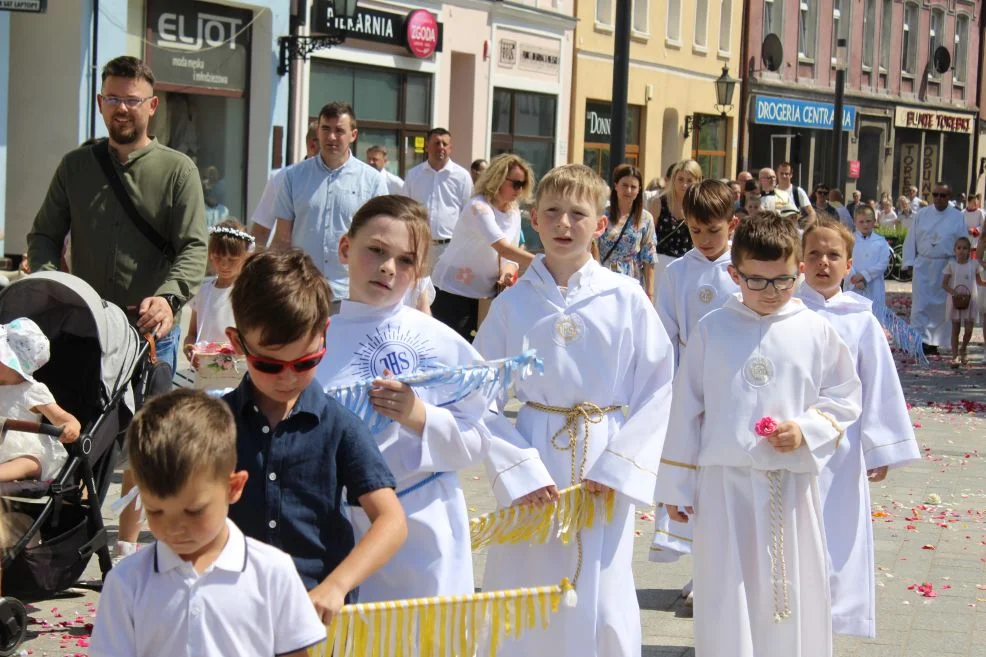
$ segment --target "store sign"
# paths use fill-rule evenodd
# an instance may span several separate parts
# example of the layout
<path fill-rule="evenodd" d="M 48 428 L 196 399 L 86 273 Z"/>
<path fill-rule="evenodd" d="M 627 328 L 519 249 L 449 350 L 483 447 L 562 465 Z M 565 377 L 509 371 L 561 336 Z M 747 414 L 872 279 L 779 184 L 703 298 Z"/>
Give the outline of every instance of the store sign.
<path fill-rule="evenodd" d="M 356 11 L 353 17 L 348 19 L 344 16 L 335 16 L 332 0 L 316 0 L 312 12 L 312 33 L 322 33 L 347 32 L 347 37 L 403 47 L 417 57 L 426 58 L 442 50 L 443 26 L 428 10 L 416 10 L 407 15 L 381 11 L 357 5 Z"/>
<path fill-rule="evenodd" d="M 555 75 L 558 73 L 560 66 L 560 56 L 558 52 L 522 44 L 520 50 L 520 58 L 518 66 L 520 69 Z"/>
<path fill-rule="evenodd" d="M 931 197 L 932 189 L 938 179 L 938 144 L 926 143 L 921 158 L 922 178 L 922 182 L 920 190 L 920 195 L 926 199 Z"/>
<path fill-rule="evenodd" d="M 813 129 L 832 130 L 835 122 L 835 111 L 834 104 L 763 96 L 755 96 L 755 105 L 754 122 L 759 124 L 796 127 Z M 843 112 L 843 130 L 850 131 L 855 128 L 857 110 L 856 106 L 845 106 Z"/>
<path fill-rule="evenodd" d="M 611 110 L 611 104 L 606 102 L 592 101 L 587 101 L 585 118 L 584 139 L 585 143 L 609 143 L 612 129 Z M 627 109 L 626 144 L 636 144 L 640 141 L 639 134 L 639 118 L 641 114 L 641 107 L 630 104 Z"/>
<path fill-rule="evenodd" d="M 185 0 L 148 0 L 147 9 L 149 38 L 144 57 L 154 71 L 156 81 L 167 84 L 241 92 L 248 86 L 248 55 L 250 47 L 250 30 L 248 26 L 253 17 L 252 12 L 225 6 Z"/>
<path fill-rule="evenodd" d="M 850 160 L 849 163 L 848 174 L 849 178 L 853 179 L 857 179 L 860 177 L 861 167 L 859 160 Z"/>
<path fill-rule="evenodd" d="M 974 116 L 938 111 L 928 111 L 915 108 L 896 107 L 895 123 L 896 127 L 912 128 L 964 134 L 972 134 L 975 127 Z"/>
<path fill-rule="evenodd" d="M 35 13 L 46 13 L 47 7 L 47 0 L 0 0 L 0 11 L 11 11 Z"/>
<path fill-rule="evenodd" d="M 499 46 L 498 66 L 509 68 L 513 68 L 517 62 L 517 41 L 509 39 L 501 39 Z"/>
<path fill-rule="evenodd" d="M 906 195 L 910 187 L 917 185 L 920 160 L 919 153 L 920 145 L 916 143 L 901 143 L 899 147 L 900 194 Z"/>

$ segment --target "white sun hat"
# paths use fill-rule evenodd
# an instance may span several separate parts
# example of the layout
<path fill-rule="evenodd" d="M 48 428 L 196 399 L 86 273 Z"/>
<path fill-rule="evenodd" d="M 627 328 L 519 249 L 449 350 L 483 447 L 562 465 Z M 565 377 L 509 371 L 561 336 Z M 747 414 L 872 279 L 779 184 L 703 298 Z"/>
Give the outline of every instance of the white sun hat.
<path fill-rule="evenodd" d="M 26 318 L 18 318 L 7 324 L 0 326 L 0 362 L 20 374 L 26 381 L 35 382 L 32 374 L 47 363 L 50 357 L 49 340 L 33 320 Z"/>

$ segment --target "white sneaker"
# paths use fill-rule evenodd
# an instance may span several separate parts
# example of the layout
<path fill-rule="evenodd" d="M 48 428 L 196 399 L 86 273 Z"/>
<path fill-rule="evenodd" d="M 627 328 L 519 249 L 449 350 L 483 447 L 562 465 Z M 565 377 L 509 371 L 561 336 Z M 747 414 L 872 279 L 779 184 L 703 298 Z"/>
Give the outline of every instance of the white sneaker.
<path fill-rule="evenodd" d="M 682 588 L 682 594 L 684 597 L 688 597 L 692 594 L 693 586 L 693 580 L 689 580 Z"/>
<path fill-rule="evenodd" d="M 122 541 L 118 540 L 114 546 L 112 557 L 112 562 L 115 565 L 130 555 L 134 554 L 144 546 L 144 544 L 133 542 Z"/>

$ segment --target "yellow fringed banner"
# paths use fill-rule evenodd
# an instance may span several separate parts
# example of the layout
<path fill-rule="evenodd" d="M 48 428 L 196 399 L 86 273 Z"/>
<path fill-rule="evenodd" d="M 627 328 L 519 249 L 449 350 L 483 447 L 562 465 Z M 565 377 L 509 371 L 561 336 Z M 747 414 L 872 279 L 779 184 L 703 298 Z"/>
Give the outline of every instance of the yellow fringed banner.
<path fill-rule="evenodd" d="M 470 520 L 472 550 L 476 550 L 499 544 L 518 543 L 545 544 L 553 534 L 566 545 L 580 530 L 593 527 L 597 511 L 597 502 L 601 496 L 607 523 L 612 521 L 616 493 L 610 491 L 603 496 L 591 494 L 582 483 L 562 490 L 558 501 L 551 504 L 536 505 L 530 504 L 507 507 Z"/>
<path fill-rule="evenodd" d="M 550 614 L 556 613 L 562 603 L 573 608 L 577 602 L 574 589 L 567 578 L 558 585 L 487 592 L 458 596 L 444 596 L 351 605 L 344 606 L 328 627 L 327 641 L 307 649 L 310 657 L 474 657 L 480 640 L 487 643 L 489 657 L 495 657 L 504 639 L 521 637 L 524 631 L 547 627 Z"/>

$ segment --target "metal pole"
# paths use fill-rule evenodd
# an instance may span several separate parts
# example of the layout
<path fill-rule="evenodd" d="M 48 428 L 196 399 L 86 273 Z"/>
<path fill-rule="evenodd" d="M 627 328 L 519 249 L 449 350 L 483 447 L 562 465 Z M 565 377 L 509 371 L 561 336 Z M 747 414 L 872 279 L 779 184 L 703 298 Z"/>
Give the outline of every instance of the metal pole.
<path fill-rule="evenodd" d="M 613 63 L 613 78 L 610 135 L 610 168 L 614 168 L 625 161 L 627 123 L 628 77 L 630 44 L 631 6 L 630 0 L 617 0 Z M 606 179 L 610 176 L 611 171 L 603 172 Z"/>
<path fill-rule="evenodd" d="M 836 72 L 836 80 L 834 114 L 833 139 L 831 147 L 830 178 L 830 188 L 842 190 L 842 168 L 844 156 L 842 145 L 843 129 L 844 98 L 845 80 L 845 72 L 840 66 Z"/>

